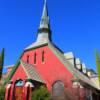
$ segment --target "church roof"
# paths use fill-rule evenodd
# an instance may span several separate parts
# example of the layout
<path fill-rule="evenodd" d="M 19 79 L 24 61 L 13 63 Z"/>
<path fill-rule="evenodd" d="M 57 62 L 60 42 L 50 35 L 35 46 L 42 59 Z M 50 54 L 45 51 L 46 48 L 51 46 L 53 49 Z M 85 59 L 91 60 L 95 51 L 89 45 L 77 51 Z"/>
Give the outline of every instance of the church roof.
<path fill-rule="evenodd" d="M 43 79 L 41 77 L 38 72 L 35 68 L 36 67 L 32 65 L 27 63 L 27 62 L 20 60 L 16 63 L 16 64 L 11 71 L 11 72 L 7 78 L 5 80 L 4 84 L 5 84 L 10 81 L 15 72 L 20 64 L 21 64 L 26 73 L 28 77 L 28 79 L 32 79 L 36 81 L 41 83 L 45 83 Z"/>
<path fill-rule="evenodd" d="M 23 50 L 28 50 L 34 48 L 42 46 L 49 43 L 47 42 L 49 41 L 40 41 L 42 42 L 37 42 L 33 43 Z"/>
<path fill-rule="evenodd" d="M 27 63 L 27 62 L 20 60 L 22 61 L 20 61 L 29 79 L 32 79 L 39 82 L 44 83 L 45 83 L 35 68 L 36 67 L 32 65 Z"/>

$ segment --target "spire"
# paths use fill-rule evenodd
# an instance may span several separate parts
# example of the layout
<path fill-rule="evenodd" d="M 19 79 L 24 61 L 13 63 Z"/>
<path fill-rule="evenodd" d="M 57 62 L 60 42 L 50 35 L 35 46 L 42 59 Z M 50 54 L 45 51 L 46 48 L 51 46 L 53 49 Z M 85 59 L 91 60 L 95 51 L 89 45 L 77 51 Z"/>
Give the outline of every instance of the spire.
<path fill-rule="evenodd" d="M 51 35 L 50 24 L 48 13 L 47 5 L 47 1 L 45 0 L 44 2 L 44 6 L 42 15 L 39 27 L 38 32 L 38 37 L 40 37 L 38 38 L 42 37 L 46 40 L 50 40 L 51 39 Z M 41 34 L 41 36 L 39 36 L 40 32 Z M 37 39 L 39 40 L 41 39 Z"/>
<path fill-rule="evenodd" d="M 31 45 L 24 50 L 27 50 L 33 47 L 45 44 L 46 43 L 50 43 L 51 41 L 51 34 L 52 36 L 50 28 L 50 23 L 48 13 L 47 4 L 46 0 L 44 2 L 44 6 L 41 19 L 40 22 L 39 28 L 37 34 L 37 38 L 36 42 Z"/>
<path fill-rule="evenodd" d="M 46 0 L 44 2 L 44 6 L 42 15 L 39 27 L 38 32 L 37 42 L 42 42 L 51 40 L 51 36 L 50 23 L 48 13 L 47 4 Z"/>

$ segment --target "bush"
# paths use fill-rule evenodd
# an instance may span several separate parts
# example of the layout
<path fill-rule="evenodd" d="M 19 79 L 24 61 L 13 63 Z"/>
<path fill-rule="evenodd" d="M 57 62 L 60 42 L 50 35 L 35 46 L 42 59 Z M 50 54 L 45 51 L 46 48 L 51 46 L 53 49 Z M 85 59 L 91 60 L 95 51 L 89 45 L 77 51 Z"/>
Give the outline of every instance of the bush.
<path fill-rule="evenodd" d="M 32 100 L 50 100 L 50 96 L 51 98 L 50 94 L 45 86 L 40 86 L 40 87 L 32 92 Z"/>
<path fill-rule="evenodd" d="M 1 87 L 0 85 L 0 100 L 4 100 L 5 92 L 5 87 L 3 86 Z"/>

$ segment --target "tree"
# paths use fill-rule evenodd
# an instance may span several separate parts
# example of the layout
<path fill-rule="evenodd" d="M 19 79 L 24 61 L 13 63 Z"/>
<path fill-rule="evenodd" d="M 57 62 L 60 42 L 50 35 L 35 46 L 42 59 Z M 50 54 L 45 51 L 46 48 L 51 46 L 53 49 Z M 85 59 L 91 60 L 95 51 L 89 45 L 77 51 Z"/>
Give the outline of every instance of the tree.
<path fill-rule="evenodd" d="M 97 71 L 98 73 L 99 84 L 100 86 L 100 61 L 99 54 L 97 50 L 95 50 L 96 60 Z"/>
<path fill-rule="evenodd" d="M 2 51 L 0 55 L 0 79 L 1 81 L 3 67 L 4 61 L 4 49 L 2 49 Z"/>
<path fill-rule="evenodd" d="M 51 98 L 50 94 L 45 86 L 40 86 L 39 88 L 33 91 L 32 96 L 32 100 L 50 100 L 50 96 Z"/>
<path fill-rule="evenodd" d="M 3 86 L 1 87 L 0 88 L 0 100 L 4 100 L 5 92 L 5 87 Z"/>

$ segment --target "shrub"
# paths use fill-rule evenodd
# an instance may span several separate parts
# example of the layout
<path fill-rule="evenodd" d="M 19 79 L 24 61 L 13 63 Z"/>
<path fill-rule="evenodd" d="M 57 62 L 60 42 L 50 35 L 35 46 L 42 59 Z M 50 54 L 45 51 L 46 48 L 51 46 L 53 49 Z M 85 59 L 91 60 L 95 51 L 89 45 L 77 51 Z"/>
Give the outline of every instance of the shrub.
<path fill-rule="evenodd" d="M 32 92 L 32 100 L 50 100 L 50 94 L 45 86 L 40 86 L 40 87 Z"/>

